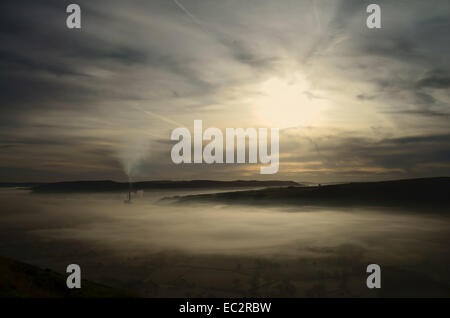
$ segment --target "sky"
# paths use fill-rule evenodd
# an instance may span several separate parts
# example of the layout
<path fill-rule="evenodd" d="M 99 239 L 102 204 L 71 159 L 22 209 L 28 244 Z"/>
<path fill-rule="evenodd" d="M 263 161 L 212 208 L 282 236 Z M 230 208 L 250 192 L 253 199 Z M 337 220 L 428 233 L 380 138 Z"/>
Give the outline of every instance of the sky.
<path fill-rule="evenodd" d="M 67 29 L 66 24 L 68 1 L 6 1 L 0 3 L 0 182 L 110 179 L 114 180 L 197 179 L 270 179 L 321 182 L 365 181 L 450 175 L 450 87 L 449 34 L 450 2 L 446 0 L 427 1 L 299 0 L 229 0 L 75 1 L 81 8 L 81 29 Z M 170 140 L 171 132 L 178 127 L 188 127 L 192 132 L 195 119 L 202 119 L 204 127 L 231 128 L 280 128 L 280 165 L 278 173 L 264 176 L 259 173 L 260 164 L 173 164 L 169 153 L 175 142 Z M 374 2 L 381 6 L 381 29 L 368 29 L 366 7 Z"/>

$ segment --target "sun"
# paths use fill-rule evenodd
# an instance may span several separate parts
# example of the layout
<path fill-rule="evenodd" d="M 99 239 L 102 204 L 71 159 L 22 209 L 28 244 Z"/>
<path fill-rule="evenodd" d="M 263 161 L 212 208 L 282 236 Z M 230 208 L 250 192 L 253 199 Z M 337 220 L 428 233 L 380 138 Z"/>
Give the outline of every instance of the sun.
<path fill-rule="evenodd" d="M 325 101 L 311 92 L 310 84 L 299 74 L 287 78 L 273 77 L 263 82 L 260 87 L 258 96 L 252 100 L 252 108 L 259 123 L 269 127 L 286 128 L 309 125 L 318 117 L 320 111 L 323 107 Z"/>

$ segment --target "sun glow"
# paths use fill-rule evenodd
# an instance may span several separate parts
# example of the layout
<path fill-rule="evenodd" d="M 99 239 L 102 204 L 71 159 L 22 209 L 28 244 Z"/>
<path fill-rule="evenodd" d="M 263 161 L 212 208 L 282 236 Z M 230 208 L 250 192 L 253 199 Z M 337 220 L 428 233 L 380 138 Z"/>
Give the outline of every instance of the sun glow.
<path fill-rule="evenodd" d="M 312 122 L 318 119 L 318 115 L 320 111 L 325 105 L 325 100 L 312 92 L 309 83 L 300 75 L 296 74 L 288 79 L 285 78 L 273 77 L 262 83 L 259 92 L 260 94 L 252 101 L 252 105 L 255 115 L 259 122 L 271 127 L 286 128 L 312 124 Z"/>

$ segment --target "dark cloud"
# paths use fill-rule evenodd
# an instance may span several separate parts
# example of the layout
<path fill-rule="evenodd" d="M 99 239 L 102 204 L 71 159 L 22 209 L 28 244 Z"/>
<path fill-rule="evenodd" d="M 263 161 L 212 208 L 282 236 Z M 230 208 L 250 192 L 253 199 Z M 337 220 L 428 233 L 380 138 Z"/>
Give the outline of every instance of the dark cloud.
<path fill-rule="evenodd" d="M 331 147 L 334 152 L 334 158 L 344 162 L 347 158 L 350 162 L 355 161 L 368 166 L 380 167 L 388 169 L 396 168 L 408 171 L 412 170 L 420 164 L 427 163 L 434 163 L 438 162 L 447 164 L 447 169 L 442 171 L 443 175 L 450 173 L 450 135 L 447 134 L 443 135 L 413 136 L 398 138 L 389 138 L 378 141 L 365 138 L 347 138 L 337 141 L 338 147 Z M 322 151 L 326 150 L 322 145 Z"/>
<path fill-rule="evenodd" d="M 418 81 L 417 86 L 417 87 L 421 88 L 425 87 L 441 89 L 446 89 L 450 88 L 450 77 L 448 76 L 433 76 L 433 75 L 424 78 Z"/>
<path fill-rule="evenodd" d="M 376 98 L 376 96 L 364 94 L 358 94 L 357 97 L 360 100 L 364 100 L 362 101 L 368 100 L 372 100 Z"/>
<path fill-rule="evenodd" d="M 387 112 L 385 113 L 391 114 L 406 115 L 410 115 L 424 117 L 434 117 L 438 118 L 447 119 L 449 118 L 450 114 L 449 112 L 444 112 L 428 109 L 419 109 L 415 110 L 403 110 Z"/>
<path fill-rule="evenodd" d="M 280 148 L 292 148 L 297 149 L 297 154 L 287 157 L 280 161 L 280 171 L 294 169 L 298 174 L 313 180 L 326 180 L 330 178 L 337 181 L 359 180 L 363 176 L 367 179 L 420 177 L 446 175 L 450 175 L 450 134 L 420 135 L 413 135 L 395 138 L 380 138 L 361 136 L 351 136 L 351 134 L 336 131 L 328 136 L 315 138 L 313 143 L 312 138 L 305 136 L 296 140 L 284 138 Z"/>

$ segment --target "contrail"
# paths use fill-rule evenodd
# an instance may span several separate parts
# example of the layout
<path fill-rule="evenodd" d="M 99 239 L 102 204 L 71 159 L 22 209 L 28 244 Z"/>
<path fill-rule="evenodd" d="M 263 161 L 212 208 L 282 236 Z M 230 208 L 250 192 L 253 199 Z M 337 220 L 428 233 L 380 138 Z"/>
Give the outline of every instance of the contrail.
<path fill-rule="evenodd" d="M 133 105 L 134 108 L 148 115 L 148 116 L 155 117 L 172 125 L 175 125 L 179 127 L 183 127 L 186 126 L 169 118 L 152 112 L 145 110 L 144 110 L 139 107 L 135 105 Z"/>
<path fill-rule="evenodd" d="M 313 7 L 316 21 L 318 24 L 319 32 L 321 32 L 322 26 L 321 28 L 321 23 L 319 13 L 317 10 L 316 2 L 317 1 L 313 0 Z"/>
<path fill-rule="evenodd" d="M 200 25 L 203 23 L 199 20 L 192 14 L 177 0 L 173 0 L 176 5 L 185 13 L 196 23 Z"/>

